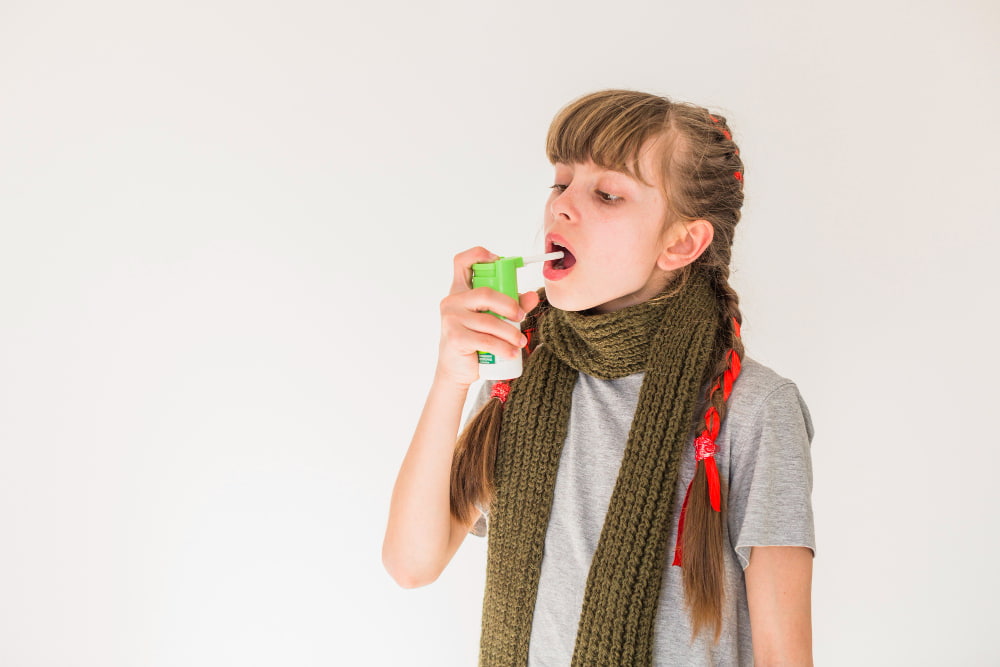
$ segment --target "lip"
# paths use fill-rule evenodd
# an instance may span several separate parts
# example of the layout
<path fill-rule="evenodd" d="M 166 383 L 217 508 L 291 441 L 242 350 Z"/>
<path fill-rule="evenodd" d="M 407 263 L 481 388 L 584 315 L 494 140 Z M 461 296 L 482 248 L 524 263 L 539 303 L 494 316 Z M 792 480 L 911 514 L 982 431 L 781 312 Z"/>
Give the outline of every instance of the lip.
<path fill-rule="evenodd" d="M 551 234 L 551 233 L 546 236 L 546 253 L 553 252 L 553 247 L 555 243 L 567 249 L 575 256 L 577 254 L 571 244 L 569 244 L 565 238 L 557 234 Z"/>
<path fill-rule="evenodd" d="M 542 274 L 545 279 L 551 281 L 558 281 L 565 277 L 575 268 L 576 264 L 567 269 L 557 269 L 553 267 L 553 260 L 549 260 L 544 263 Z M 572 246 L 567 242 L 565 238 L 557 234 L 550 234 L 546 236 L 546 253 L 554 252 L 554 243 L 566 249 L 575 256 L 577 256 Z"/>

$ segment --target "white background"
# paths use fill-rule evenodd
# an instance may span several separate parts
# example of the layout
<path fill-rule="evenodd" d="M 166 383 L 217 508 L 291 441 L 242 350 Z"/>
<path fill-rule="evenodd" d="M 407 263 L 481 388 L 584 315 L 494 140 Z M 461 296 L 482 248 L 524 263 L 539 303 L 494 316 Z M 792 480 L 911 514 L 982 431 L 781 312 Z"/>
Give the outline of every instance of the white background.
<path fill-rule="evenodd" d="M 728 117 L 746 164 L 747 201 L 735 244 L 732 281 L 741 298 L 747 353 L 797 383 L 814 416 L 815 518 L 814 636 L 816 663 L 828 665 L 999 665 L 996 556 L 997 379 L 995 259 L 998 247 L 1000 9 L 994 1 L 908 2 L 434 2 L 4 2 L 0 7 L 0 663 L 6 666 L 472 665 L 477 659 L 486 541 L 471 536 L 436 583 L 403 590 L 383 570 L 380 553 L 393 483 L 432 377 L 439 329 L 437 305 L 448 289 L 453 254 L 477 244 L 506 255 L 539 251 L 541 210 L 552 175 L 542 150 L 548 121 L 571 98 L 604 87 L 632 87 L 706 105 Z M 541 285 L 537 274 L 524 272 L 522 290 Z"/>

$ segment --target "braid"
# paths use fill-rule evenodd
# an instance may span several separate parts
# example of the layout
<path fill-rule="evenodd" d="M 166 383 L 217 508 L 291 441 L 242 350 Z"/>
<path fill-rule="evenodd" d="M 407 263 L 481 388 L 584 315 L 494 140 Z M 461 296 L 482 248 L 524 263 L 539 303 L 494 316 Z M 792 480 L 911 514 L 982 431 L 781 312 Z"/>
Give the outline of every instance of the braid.
<path fill-rule="evenodd" d="M 686 601 L 691 615 L 693 636 L 706 627 L 711 629 L 717 642 L 722 630 L 723 583 L 724 577 L 723 505 L 713 454 L 715 450 L 715 437 L 728 411 L 727 402 L 744 353 L 744 348 L 739 333 L 742 316 L 738 307 L 738 296 L 728 284 L 728 266 L 712 271 L 712 282 L 719 296 L 720 315 L 715 343 L 714 357 L 716 362 L 707 373 L 706 390 L 699 399 L 691 431 L 700 436 L 696 439 L 696 467 L 681 514 L 674 564 L 683 566 L 683 581 Z M 709 456 L 704 458 L 699 446 L 709 451 Z"/>
<path fill-rule="evenodd" d="M 710 276 L 718 297 L 719 317 L 712 363 L 703 379 L 705 389 L 692 416 L 691 430 L 695 435 L 696 469 L 685 499 L 679 524 L 674 564 L 682 566 L 686 602 L 689 608 L 694 636 L 707 627 L 712 630 L 716 640 L 721 635 L 725 552 L 723 540 L 723 511 L 719 478 L 713 454 L 716 450 L 715 440 L 728 411 L 727 401 L 745 353 L 739 330 L 743 320 L 738 295 L 729 284 L 731 249 L 743 201 L 743 163 L 725 118 L 695 105 L 675 103 L 671 110 L 669 128 L 680 138 L 667 164 L 669 179 L 668 205 L 677 220 L 708 220 L 713 225 L 713 240 L 703 254 L 681 271 L 704 271 Z"/>
<path fill-rule="evenodd" d="M 707 398 L 696 412 L 694 431 L 698 432 L 698 425 L 704 422 L 704 414 L 711 407 L 715 408 L 721 420 L 725 419 L 728 410 L 723 390 L 725 385 L 724 374 L 733 364 L 728 350 L 733 351 L 740 361 L 744 355 L 744 347 L 739 332 L 743 320 L 739 305 L 739 296 L 729 284 L 732 238 L 735 225 L 739 221 L 743 195 L 743 166 L 739 156 L 739 150 L 734 141 L 723 116 L 703 110 L 711 124 L 709 128 L 715 136 L 717 144 L 721 151 L 714 154 L 715 160 L 701 160 L 703 179 L 711 170 L 716 187 L 710 189 L 724 193 L 720 199 L 739 202 L 737 206 L 715 212 L 728 214 L 732 221 L 730 225 L 714 223 L 716 232 L 723 227 L 723 243 L 713 242 L 702 263 L 710 268 L 711 275 L 720 303 L 720 316 L 719 331 L 716 341 L 716 365 L 709 374 Z M 723 209 L 722 203 L 715 208 Z"/>
<path fill-rule="evenodd" d="M 732 138 L 732 135 L 726 124 L 726 120 L 723 116 L 709 114 L 709 118 L 715 126 L 715 129 L 721 138 L 720 143 L 725 153 L 725 162 L 732 170 L 732 176 L 736 181 L 740 182 L 740 190 L 742 190 L 743 170 L 743 165 L 742 161 L 739 157 L 739 150 Z"/>
<path fill-rule="evenodd" d="M 729 351 L 733 351 L 740 361 L 744 356 L 744 345 L 738 331 L 743 319 L 739 306 L 739 296 L 728 283 L 729 267 L 716 267 L 712 274 L 712 280 L 719 298 L 720 306 L 720 318 L 715 348 L 716 363 L 708 373 L 704 384 L 706 391 L 696 411 L 692 424 L 692 432 L 698 433 L 705 425 L 705 415 L 709 408 L 714 407 L 719 414 L 720 420 L 724 420 L 728 411 L 728 407 L 724 395 L 725 380 L 724 376 L 727 369 L 732 368 L 732 360 Z"/>

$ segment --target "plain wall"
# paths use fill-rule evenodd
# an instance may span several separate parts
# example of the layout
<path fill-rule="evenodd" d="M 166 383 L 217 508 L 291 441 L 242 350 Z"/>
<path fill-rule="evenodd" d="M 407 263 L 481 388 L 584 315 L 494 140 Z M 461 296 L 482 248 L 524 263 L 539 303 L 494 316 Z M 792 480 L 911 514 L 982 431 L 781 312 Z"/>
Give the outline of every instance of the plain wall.
<path fill-rule="evenodd" d="M 458 2 L 95 2 L 0 2 L 0 663 L 13 666 L 471 665 L 477 657 L 487 541 L 471 536 L 434 585 L 405 591 L 383 569 L 380 554 L 392 487 L 432 377 L 439 333 L 438 304 L 449 288 L 452 255 L 475 244 L 505 255 L 540 251 L 542 208 L 552 176 L 543 149 L 548 121 L 570 99 L 601 87 L 631 87 L 705 105 L 727 117 L 746 163 L 746 202 L 734 249 L 732 283 L 741 296 L 746 352 L 797 383 L 813 415 L 817 537 L 813 604 L 815 661 L 829 665 L 997 665 L 996 547 L 997 389 L 995 256 L 997 251 L 999 5 L 987 0 L 924 2 Z M 521 288 L 540 286 L 540 276 L 527 270 Z"/>

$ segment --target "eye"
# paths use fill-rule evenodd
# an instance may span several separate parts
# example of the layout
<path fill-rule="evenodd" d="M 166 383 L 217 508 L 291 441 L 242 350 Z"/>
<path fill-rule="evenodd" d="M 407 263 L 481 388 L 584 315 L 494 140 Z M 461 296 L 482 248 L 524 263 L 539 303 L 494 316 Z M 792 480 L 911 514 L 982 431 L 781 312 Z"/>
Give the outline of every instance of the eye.
<path fill-rule="evenodd" d="M 569 185 L 561 184 L 555 184 L 549 187 L 551 189 L 559 193 L 561 193 L 565 191 L 568 186 Z"/>
<path fill-rule="evenodd" d="M 602 200 L 606 202 L 613 203 L 624 200 L 619 196 L 598 190 L 596 191 L 598 195 Z"/>

